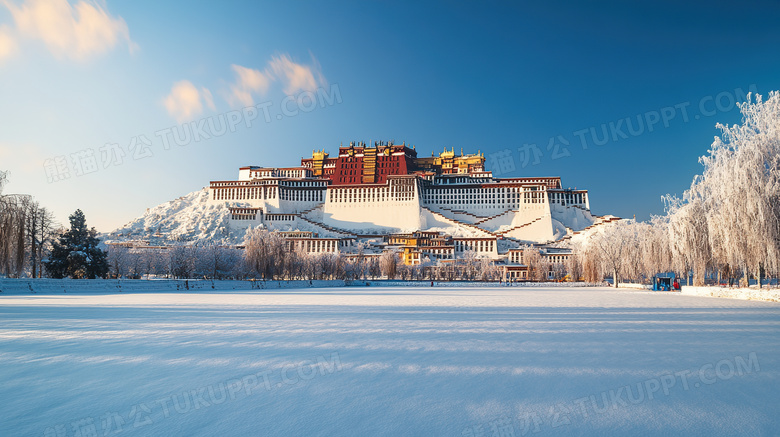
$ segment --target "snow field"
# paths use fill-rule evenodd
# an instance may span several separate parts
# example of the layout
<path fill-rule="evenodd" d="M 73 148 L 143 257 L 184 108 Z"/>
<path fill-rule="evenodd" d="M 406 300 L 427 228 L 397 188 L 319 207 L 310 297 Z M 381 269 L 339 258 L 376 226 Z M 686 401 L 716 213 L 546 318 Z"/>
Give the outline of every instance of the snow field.
<path fill-rule="evenodd" d="M 775 399 L 780 385 L 780 304 L 605 288 L 521 287 L 350 287 L 340 288 L 164 293 L 1 295 L 0 394 L 5 401 L 0 417 L 1 435 L 149 435 L 480 435 L 627 435 L 776 435 L 780 430 L 780 407 Z"/>
<path fill-rule="evenodd" d="M 682 293 L 687 295 L 737 299 L 752 300 L 758 300 L 774 302 L 780 302 L 780 289 L 776 288 L 770 288 L 765 285 L 761 288 L 754 286 L 747 288 L 733 288 L 716 286 L 698 287 L 682 287 Z"/>

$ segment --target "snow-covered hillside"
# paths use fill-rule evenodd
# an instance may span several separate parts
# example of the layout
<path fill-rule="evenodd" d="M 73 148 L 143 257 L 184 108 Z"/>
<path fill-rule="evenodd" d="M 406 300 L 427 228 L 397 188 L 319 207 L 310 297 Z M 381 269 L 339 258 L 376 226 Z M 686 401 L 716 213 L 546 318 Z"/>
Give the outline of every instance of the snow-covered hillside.
<path fill-rule="evenodd" d="M 141 216 L 133 220 L 124 226 L 104 235 L 105 242 L 113 241 L 142 240 L 149 241 L 151 245 L 162 244 L 173 244 L 190 243 L 200 241 L 213 241 L 226 244 L 235 244 L 243 241 L 246 230 L 241 228 L 231 228 L 229 210 L 225 204 L 219 204 L 207 203 L 209 189 L 205 188 L 149 209 Z"/>

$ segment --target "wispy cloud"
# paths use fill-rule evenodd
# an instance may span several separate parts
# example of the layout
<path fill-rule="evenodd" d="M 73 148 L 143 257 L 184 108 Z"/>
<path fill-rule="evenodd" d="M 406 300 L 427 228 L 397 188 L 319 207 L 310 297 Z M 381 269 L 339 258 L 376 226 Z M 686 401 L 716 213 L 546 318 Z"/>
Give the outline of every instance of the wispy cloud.
<path fill-rule="evenodd" d="M 169 95 L 165 98 L 163 102 L 169 114 L 179 122 L 189 121 L 203 112 L 203 104 L 205 103 L 211 110 L 215 110 L 212 94 L 208 89 L 204 88 L 199 89 L 188 80 L 182 80 L 174 84 Z"/>
<path fill-rule="evenodd" d="M 319 64 L 312 55 L 312 65 L 306 65 L 297 63 L 292 61 L 289 55 L 284 55 L 274 56 L 269 63 L 269 68 L 274 74 L 283 84 L 283 91 L 288 95 L 294 95 L 302 91 L 314 91 L 319 87 L 327 84 L 321 72 Z"/>
<path fill-rule="evenodd" d="M 327 82 L 321 72 L 320 65 L 313 56 L 311 65 L 294 62 L 288 54 L 282 54 L 271 58 L 263 70 L 254 69 L 234 64 L 230 66 L 236 74 L 235 81 L 229 85 L 229 90 L 224 97 L 230 106 L 250 106 L 254 104 L 254 96 L 266 96 L 272 82 L 278 81 L 286 95 L 295 95 L 303 91 L 315 91 L 318 87 L 325 86 Z"/>
<path fill-rule="evenodd" d="M 80 1 L 72 5 L 66 0 L 25 0 L 21 5 L 8 0 L 0 0 L 0 4 L 4 5 L 11 13 L 16 26 L 14 30 L 20 39 L 25 38 L 42 41 L 55 57 L 82 60 L 104 53 L 112 49 L 119 43 L 124 42 L 131 52 L 138 46 L 130 39 L 127 25 L 123 18 L 110 15 L 104 3 L 96 1 Z"/>
<path fill-rule="evenodd" d="M 204 87 L 205 88 L 201 88 L 201 94 L 207 107 L 213 111 L 216 110 L 216 109 L 211 91 Z"/>
<path fill-rule="evenodd" d="M 6 26 L 0 26 L 0 63 L 4 59 L 9 57 L 16 52 L 17 46 L 15 40 Z"/>
<path fill-rule="evenodd" d="M 220 94 L 232 108 L 254 106 L 255 98 L 265 96 L 270 91 L 272 84 L 278 83 L 285 94 L 293 96 L 305 91 L 314 92 L 319 88 L 327 85 L 319 64 L 313 56 L 311 66 L 293 61 L 289 55 L 283 54 L 271 58 L 263 69 L 255 69 L 235 64 L 230 65 L 235 77 Z M 164 100 L 164 104 L 170 115 L 180 122 L 192 119 L 202 113 L 204 104 L 212 110 L 216 109 L 211 92 L 205 88 L 199 88 L 186 79 L 174 84 L 169 95 Z"/>
<path fill-rule="evenodd" d="M 229 87 L 230 91 L 227 96 L 228 103 L 232 106 L 236 106 L 238 104 L 242 106 L 251 106 L 254 104 L 253 95 L 258 93 L 263 95 L 267 93 L 268 89 L 273 78 L 267 71 L 261 71 L 233 64 L 231 67 L 235 73 L 236 77 L 235 81 Z"/>

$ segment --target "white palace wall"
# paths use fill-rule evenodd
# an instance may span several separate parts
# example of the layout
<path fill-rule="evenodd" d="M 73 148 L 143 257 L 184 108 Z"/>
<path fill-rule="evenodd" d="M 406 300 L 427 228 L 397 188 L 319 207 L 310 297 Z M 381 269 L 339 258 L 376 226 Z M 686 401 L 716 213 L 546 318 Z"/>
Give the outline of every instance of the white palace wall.
<path fill-rule="evenodd" d="M 419 186 L 415 178 L 394 178 L 385 186 L 343 187 L 335 186 L 329 187 L 327 196 L 322 209 L 322 222 L 329 226 L 349 230 L 363 231 L 367 233 L 395 232 L 421 229 Z"/>

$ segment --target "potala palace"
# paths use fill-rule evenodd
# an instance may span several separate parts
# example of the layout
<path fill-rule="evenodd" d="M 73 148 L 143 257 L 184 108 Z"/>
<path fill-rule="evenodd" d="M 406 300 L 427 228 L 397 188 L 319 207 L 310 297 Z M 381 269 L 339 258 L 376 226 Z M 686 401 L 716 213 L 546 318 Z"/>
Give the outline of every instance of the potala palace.
<path fill-rule="evenodd" d="M 184 243 L 209 240 L 240 245 L 247 229 L 260 227 L 277 232 L 289 242 L 289 249 L 308 253 L 354 253 L 359 245 L 364 254 L 377 256 L 387 250 L 396 250 L 406 264 L 449 262 L 469 255 L 517 266 L 517 275 L 522 276 L 522 247 L 531 244 L 538 246 L 551 263 L 563 263 L 569 252 L 554 245 L 596 225 L 616 219 L 611 216 L 602 217 L 591 214 L 587 190 L 564 188 L 559 177 L 496 178 L 485 167 L 484 154 L 458 154 L 452 149 L 426 157 L 418 157 L 415 148 L 391 142 L 375 142 L 373 146 L 355 142 L 339 147 L 336 157 L 322 150 L 302 159 L 299 166 L 284 168 L 253 166 L 240 167 L 236 180 L 214 180 L 203 190 L 151 209 L 142 217 L 107 235 L 114 243 L 134 241 L 133 247 L 148 245 L 160 248 L 171 242 Z"/>

